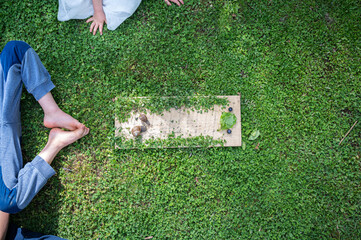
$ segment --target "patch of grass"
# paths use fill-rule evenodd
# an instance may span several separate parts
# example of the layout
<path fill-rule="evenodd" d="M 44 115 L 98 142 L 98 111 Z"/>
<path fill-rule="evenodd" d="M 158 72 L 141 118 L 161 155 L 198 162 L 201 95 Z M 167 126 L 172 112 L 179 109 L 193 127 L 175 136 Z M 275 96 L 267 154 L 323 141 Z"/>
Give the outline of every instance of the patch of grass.
<path fill-rule="evenodd" d="M 133 98 L 125 97 L 120 97 L 115 99 L 115 115 L 119 122 L 126 122 L 129 118 L 132 111 L 147 113 L 158 114 L 160 115 L 167 111 L 170 111 L 171 108 L 178 109 L 183 108 L 188 111 L 196 111 L 200 113 L 209 111 L 214 109 L 214 106 L 220 106 L 225 109 L 227 104 L 229 103 L 228 99 L 215 96 L 173 96 L 169 97 L 159 96 L 152 96 L 150 97 L 142 98 L 131 97 Z"/>
<path fill-rule="evenodd" d="M 218 145 L 224 146 L 225 141 L 219 140 L 215 140 L 209 136 L 199 136 L 195 137 L 181 136 L 175 137 L 173 133 L 168 135 L 167 139 L 149 139 L 145 141 L 140 138 L 132 139 L 127 140 L 122 136 L 115 138 L 115 143 L 118 148 L 123 149 L 132 149 L 137 148 L 141 149 L 152 148 L 169 148 L 198 147 L 205 148 L 212 147 Z"/>
<path fill-rule="evenodd" d="M 89 136 L 63 150 L 53 163 L 57 173 L 24 211 L 12 217 L 13 221 L 30 229 L 71 239 L 137 239 L 152 236 L 156 239 L 174 238 L 185 239 L 361 239 L 360 141 L 361 137 L 360 124 L 356 126 L 342 144 L 337 144 L 355 121 L 361 118 L 361 79 L 360 7 L 357 1 L 203 1 L 187 0 L 183 7 L 168 7 L 161 1 L 143 1 L 136 13 L 115 31 L 105 30 L 103 36 L 92 36 L 84 20 L 57 22 L 57 1 L 4 1 L 0 3 L 0 46 L 13 39 L 25 40 L 37 51 L 57 87 L 52 93 L 62 109 L 92 128 Z M 242 92 L 242 129 L 246 148 L 148 149 L 114 151 L 114 97 L 133 97 L 234 95 Z M 42 126 L 42 111 L 31 95 L 24 94 L 22 103 L 24 161 L 30 161 L 46 143 L 48 130 Z M 261 136 L 254 141 L 247 140 L 254 129 L 260 130 Z"/>

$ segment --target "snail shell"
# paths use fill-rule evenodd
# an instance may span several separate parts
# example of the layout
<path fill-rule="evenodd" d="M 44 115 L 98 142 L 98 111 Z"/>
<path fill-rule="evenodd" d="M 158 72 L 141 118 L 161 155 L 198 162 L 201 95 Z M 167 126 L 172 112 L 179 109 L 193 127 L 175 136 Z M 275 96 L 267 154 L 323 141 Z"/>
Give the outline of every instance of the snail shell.
<path fill-rule="evenodd" d="M 140 114 L 139 119 L 144 122 L 147 122 L 148 120 L 145 114 Z"/>
<path fill-rule="evenodd" d="M 131 131 L 132 135 L 136 137 L 138 137 L 141 133 L 142 132 L 146 131 L 146 127 L 142 126 L 136 126 L 132 128 Z"/>
<path fill-rule="evenodd" d="M 148 119 L 145 114 L 140 114 L 139 118 L 140 120 L 148 125 L 150 125 L 149 121 L 148 120 Z"/>

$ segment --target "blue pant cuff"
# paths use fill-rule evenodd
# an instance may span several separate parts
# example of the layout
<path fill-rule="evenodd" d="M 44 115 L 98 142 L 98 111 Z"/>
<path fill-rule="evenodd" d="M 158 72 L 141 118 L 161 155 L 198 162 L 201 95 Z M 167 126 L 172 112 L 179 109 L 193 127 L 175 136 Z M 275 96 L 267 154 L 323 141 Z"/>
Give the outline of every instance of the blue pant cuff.
<path fill-rule="evenodd" d="M 44 160 L 40 156 L 36 156 L 32 162 L 31 163 L 43 176 L 47 181 L 50 177 L 51 177 L 56 173 L 52 167 Z"/>
<path fill-rule="evenodd" d="M 37 101 L 39 100 L 45 95 L 52 90 L 55 86 L 50 79 L 49 79 L 32 90 L 31 95 L 32 93 L 34 97 Z"/>

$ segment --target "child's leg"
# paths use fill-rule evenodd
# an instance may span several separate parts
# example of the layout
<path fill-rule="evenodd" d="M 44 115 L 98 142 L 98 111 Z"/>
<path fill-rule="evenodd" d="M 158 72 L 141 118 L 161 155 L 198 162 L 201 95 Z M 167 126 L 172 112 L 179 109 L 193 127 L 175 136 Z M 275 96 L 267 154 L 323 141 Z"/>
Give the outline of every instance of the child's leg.
<path fill-rule="evenodd" d="M 1 55 L 1 59 L 4 64 L 4 73 L 6 76 L 6 82 L 4 88 L 5 94 L 16 97 L 12 98 L 7 97 L 2 105 L 7 109 L 3 110 L 8 113 L 7 116 L 11 122 L 16 118 L 19 123 L 20 121 L 20 102 L 17 100 L 20 99 L 23 82 L 28 92 L 32 94 L 44 110 L 44 125 L 50 128 L 59 127 L 74 130 L 81 125 L 78 121 L 62 111 L 55 102 L 50 92 L 55 87 L 51 80 L 51 78 L 48 72 L 41 62 L 38 56 L 30 46 L 24 42 L 16 41 L 12 41 L 6 45 Z"/>
<path fill-rule="evenodd" d="M 42 99 L 52 98 L 49 92 L 54 86 L 50 80 L 50 76 L 41 62 L 38 56 L 30 46 L 23 42 L 14 41 L 7 44 L 3 50 L 0 57 L 1 62 L 0 67 L 0 102 L 1 106 L 0 119 L 0 210 L 10 213 L 15 213 L 26 207 L 47 181 L 55 172 L 49 165 L 57 152 L 49 151 L 54 155 L 50 155 L 51 160 L 46 162 L 39 154 L 34 160 L 28 163 L 23 168 L 22 156 L 20 144 L 21 129 L 20 114 L 20 101 L 22 86 L 23 82 L 29 92 L 39 101 Z M 78 121 L 72 118 L 68 115 L 62 112 L 62 116 L 69 116 L 71 120 L 65 121 L 56 121 L 52 124 L 60 127 L 68 127 L 72 129 L 75 125 L 84 128 L 86 127 L 78 125 Z M 42 101 L 42 108 L 48 110 L 46 103 L 49 101 Z M 83 134 L 84 130 L 74 135 L 80 138 Z"/>
<path fill-rule="evenodd" d="M 9 224 L 9 217 L 10 217 L 8 213 L 3 213 L 5 212 L 0 211 L 0 239 L 5 239 L 6 233 L 7 233 L 7 229 Z"/>
<path fill-rule="evenodd" d="M 53 98 L 51 93 L 49 92 L 45 95 L 38 101 L 42 108 L 43 108 L 44 114 L 44 126 L 45 126 L 49 128 L 54 128 L 58 127 L 61 128 L 65 128 L 69 130 L 73 130 L 77 129 L 83 125 L 78 121 L 69 115 L 63 112 L 58 106 Z"/>

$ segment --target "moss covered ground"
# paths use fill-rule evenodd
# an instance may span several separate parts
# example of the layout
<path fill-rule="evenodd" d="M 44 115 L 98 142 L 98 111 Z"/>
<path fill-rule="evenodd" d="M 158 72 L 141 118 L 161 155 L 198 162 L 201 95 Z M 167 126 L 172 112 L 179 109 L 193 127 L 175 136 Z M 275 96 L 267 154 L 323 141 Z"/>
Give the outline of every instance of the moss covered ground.
<path fill-rule="evenodd" d="M 91 133 L 80 141 L 63 150 L 54 161 L 53 166 L 57 173 L 24 211 L 11 217 L 13 221 L 26 228 L 71 239 L 144 239 L 151 236 L 155 239 L 361 239 L 361 234 L 361 134 L 359 122 L 340 146 L 339 141 L 355 122 L 361 120 L 361 13 L 360 2 L 351 0 L 251 1 L 186 0 L 183 7 L 166 6 L 162 0 L 143 1 L 135 14 L 114 31 L 105 30 L 103 36 L 90 34 L 88 24 L 83 20 L 57 21 L 57 0 L 0 1 L 0 49 L 10 40 L 22 40 L 28 42 L 38 53 L 56 86 L 52 93 L 61 108 L 90 127 Z M 242 92 L 242 120 L 243 138 L 246 148 L 214 148 L 114 150 L 114 99 L 118 97 L 189 96 L 234 95 Z M 34 99 L 25 90 L 22 100 L 23 139 L 24 161 L 31 161 L 46 143 L 49 130 L 42 126 L 42 110 Z M 259 130 L 261 134 L 254 142 L 247 139 L 254 130 Z"/>

